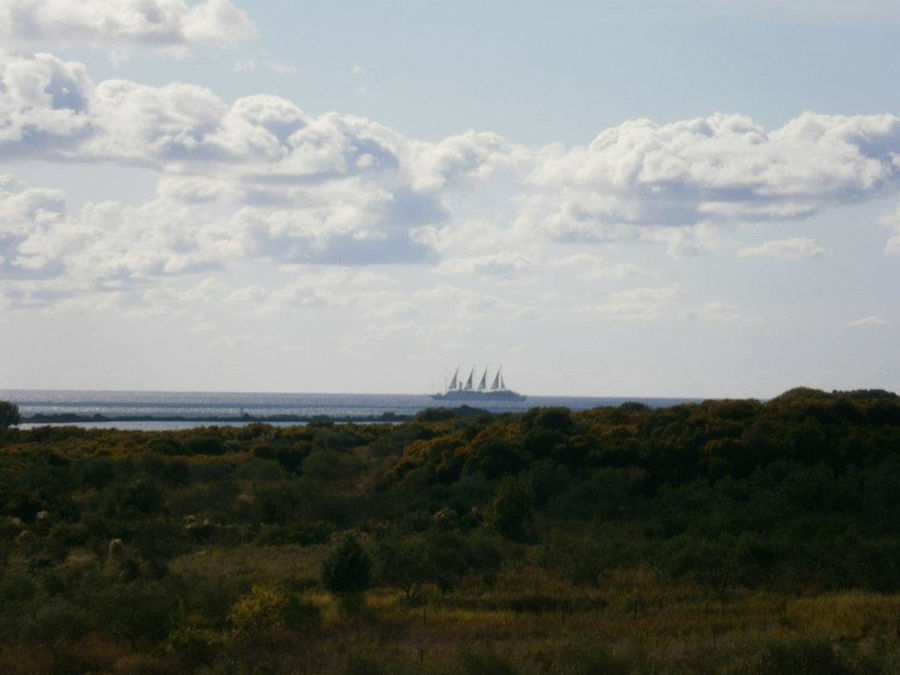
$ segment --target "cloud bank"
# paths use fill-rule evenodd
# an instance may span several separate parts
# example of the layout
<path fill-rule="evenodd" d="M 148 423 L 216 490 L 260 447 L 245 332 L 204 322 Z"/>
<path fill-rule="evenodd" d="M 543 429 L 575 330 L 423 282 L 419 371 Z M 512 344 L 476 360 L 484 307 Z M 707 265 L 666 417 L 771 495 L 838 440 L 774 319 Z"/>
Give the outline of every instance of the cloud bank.
<path fill-rule="evenodd" d="M 17 183 L 9 176 L 0 187 L 0 272 L 4 277 L 67 287 L 118 290 L 156 278 L 193 274 L 247 262 L 351 266 L 402 263 L 437 263 L 446 273 L 507 278 L 530 274 L 545 261 L 548 243 L 641 241 L 663 243 L 672 255 L 702 255 L 716 248 L 719 229 L 738 223 L 787 221 L 805 218 L 831 206 L 894 194 L 900 183 L 900 117 L 889 115 L 832 116 L 806 113 L 770 132 L 743 116 L 719 114 L 662 125 L 639 119 L 603 131 L 587 146 L 529 148 L 511 143 L 494 133 L 469 131 L 433 143 L 412 139 L 369 119 L 336 113 L 311 115 L 284 98 L 260 95 L 225 101 L 208 88 L 178 82 L 156 87 L 121 79 L 93 82 L 83 66 L 51 55 L 0 54 L 0 158 L 141 166 L 159 173 L 156 195 L 145 204 L 89 203 L 77 213 L 67 214 L 64 194 Z M 812 239 L 791 237 L 740 250 L 738 255 L 801 259 L 828 253 Z M 139 5 L 158 9 L 164 27 L 177 15 L 184 36 L 189 17 L 229 16 L 230 3 L 209 1 L 191 7 L 175 1 Z M 647 317 L 658 313 L 652 297 L 611 297 L 600 312 Z M 3 16 L 30 16 L 28 12 L 55 12 L 66 3 L 5 3 Z M 584 270 L 586 280 L 651 275 L 646 270 L 623 268 Z M 728 308 L 711 307 L 701 315 L 731 321 Z M 39 23 L 44 34 L 55 24 L 45 16 Z"/>
<path fill-rule="evenodd" d="M 221 46 L 229 45 L 251 37 L 256 31 L 252 21 L 228 0 L 207 0 L 191 5 L 179 0 L 0 0 L 0 40 L 3 44 L 22 48 L 85 45 L 117 47 L 148 47 L 181 53 L 192 47 L 204 45 Z"/>

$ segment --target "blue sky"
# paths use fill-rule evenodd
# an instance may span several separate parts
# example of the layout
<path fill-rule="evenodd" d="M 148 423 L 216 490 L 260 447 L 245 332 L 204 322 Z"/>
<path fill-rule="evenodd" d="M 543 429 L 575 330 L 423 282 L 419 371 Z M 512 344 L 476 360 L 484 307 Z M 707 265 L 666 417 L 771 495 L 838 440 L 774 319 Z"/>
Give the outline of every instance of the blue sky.
<path fill-rule="evenodd" d="M 896 289 L 900 288 L 900 20 L 891 2 L 762 2 L 348 2 L 324 3 L 154 0 L 0 1 L 0 115 L 0 348 L 13 357 L 0 364 L 0 387 L 411 392 L 433 391 L 456 364 L 504 364 L 511 385 L 528 393 L 671 396 L 772 396 L 791 386 L 900 388 Z"/>
<path fill-rule="evenodd" d="M 662 123 L 720 112 L 742 112 L 768 128 L 779 126 L 805 110 L 836 114 L 882 113 L 900 108 L 900 93 L 892 84 L 900 75 L 897 42 L 900 20 L 894 3 L 630 1 L 626 2 L 350 2 L 317 3 L 269 0 L 244 7 L 258 28 L 259 38 L 223 58 L 220 50 L 206 50 L 177 65 L 178 78 L 202 82 L 228 98 L 268 91 L 305 104 L 300 106 L 316 114 L 334 110 L 368 116 L 416 138 L 435 140 L 472 128 L 493 130 L 518 143 L 587 143 L 600 129 L 643 116 Z M 164 84 L 173 74 L 154 54 L 133 54 L 125 68 L 112 66 L 103 51 L 94 51 L 91 70 L 108 77 L 134 71 L 144 82 Z M 260 63 L 251 77 L 235 77 L 234 60 Z M 264 67 L 266 62 L 297 70 L 288 73 Z"/>

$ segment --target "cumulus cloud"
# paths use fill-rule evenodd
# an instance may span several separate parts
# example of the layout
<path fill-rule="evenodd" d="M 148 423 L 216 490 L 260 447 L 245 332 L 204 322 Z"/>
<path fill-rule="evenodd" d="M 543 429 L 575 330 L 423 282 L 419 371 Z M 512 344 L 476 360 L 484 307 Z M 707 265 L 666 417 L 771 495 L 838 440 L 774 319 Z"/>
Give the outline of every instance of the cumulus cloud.
<path fill-rule="evenodd" d="M 368 119 L 334 113 L 311 117 L 291 102 L 274 96 L 251 96 L 228 104 L 207 88 L 177 82 L 157 88 L 119 79 L 92 83 L 79 64 L 67 63 L 48 55 L 26 56 L 5 54 L 0 59 L 0 106 L 9 122 L 0 131 L 6 152 L 19 156 L 138 163 L 166 171 L 239 176 L 242 180 L 275 185 L 315 183 L 351 176 L 375 177 L 379 185 L 402 186 L 411 194 L 452 194 L 471 204 L 471 193 L 489 192 L 520 231 L 535 231 L 548 238 L 601 241 L 640 237 L 640 227 L 683 228 L 742 221 L 794 219 L 807 216 L 828 205 L 876 196 L 897 186 L 900 169 L 900 118 L 889 115 L 842 117 L 806 113 L 771 133 L 742 116 L 717 115 L 663 125 L 640 119 L 601 132 L 588 146 L 529 149 L 509 143 L 494 133 L 471 131 L 431 143 L 412 140 Z M 691 244 L 675 244 L 673 250 L 692 251 Z"/>
<path fill-rule="evenodd" d="M 55 272 L 49 268 L 53 265 L 55 254 L 62 245 L 51 235 L 66 218 L 64 195 L 57 190 L 35 189 L 7 174 L 0 174 L 0 276 L 34 277 Z"/>
<path fill-rule="evenodd" d="M 740 115 L 717 115 L 661 125 L 645 120 L 630 121 L 601 133 L 586 147 L 551 146 L 542 150 L 527 181 L 541 198 L 531 200 L 524 215 L 533 223 L 546 223 L 558 237 L 603 240 L 621 230 L 621 225 L 674 227 L 710 223 L 792 219 L 808 216 L 828 205 L 874 196 L 896 186 L 900 169 L 900 118 L 891 115 L 833 116 L 805 113 L 771 133 Z"/>
<path fill-rule="evenodd" d="M 0 144 L 0 157 L 6 155 L 17 156 L 62 155 L 75 148 L 93 132 L 91 121 L 86 113 L 92 87 L 82 64 L 64 62 L 48 54 L 40 54 L 26 57 L 0 53 Z"/>
<path fill-rule="evenodd" d="M 788 239 L 768 241 L 758 246 L 741 248 L 737 254 L 741 257 L 758 257 L 794 260 L 821 257 L 829 253 L 825 248 L 819 245 L 811 238 L 798 237 Z"/>
<path fill-rule="evenodd" d="M 7 45 L 22 47 L 63 47 L 84 44 L 115 47 L 148 47 L 181 53 L 192 47 L 202 45 L 226 46 L 251 37 L 257 31 L 251 20 L 228 0 L 205 0 L 192 5 L 181 0 L 0 0 L 0 40 Z"/>
<path fill-rule="evenodd" d="M 470 131 L 432 143 L 411 139 L 369 119 L 336 113 L 309 115 L 291 101 L 272 96 L 250 96 L 227 102 L 205 87 L 182 83 L 151 87 L 126 80 L 91 81 L 82 65 L 47 55 L 0 54 L 0 157 L 65 162 L 103 162 L 152 168 L 160 175 L 156 194 L 145 203 L 95 202 L 70 215 L 61 192 L 6 183 L 0 191 L 0 273 L 9 278 L 66 278 L 71 286 L 116 292 L 160 278 L 211 272 L 247 262 L 349 266 L 401 263 L 436 263 L 450 273 L 489 277 L 524 277 L 552 261 L 547 246 L 554 242 L 648 242 L 664 245 L 672 256 L 704 255 L 722 249 L 721 234 L 734 222 L 800 218 L 832 205 L 872 198 L 896 189 L 900 180 L 900 118 L 889 115 L 842 117 L 805 113 L 776 131 L 766 131 L 745 117 L 718 115 L 662 125 L 639 119 L 602 132 L 588 146 L 529 148 L 512 144 L 493 133 Z M 793 237 L 739 250 L 739 255 L 802 258 L 828 254 L 815 240 Z M 629 263 L 599 261 L 570 269 L 583 280 L 654 277 L 654 272 Z M 655 316 L 664 300 L 643 294 L 610 297 L 600 311 L 617 316 Z M 296 304 L 315 304 L 317 296 L 297 291 Z M 900 252 L 897 236 L 886 248 Z"/>

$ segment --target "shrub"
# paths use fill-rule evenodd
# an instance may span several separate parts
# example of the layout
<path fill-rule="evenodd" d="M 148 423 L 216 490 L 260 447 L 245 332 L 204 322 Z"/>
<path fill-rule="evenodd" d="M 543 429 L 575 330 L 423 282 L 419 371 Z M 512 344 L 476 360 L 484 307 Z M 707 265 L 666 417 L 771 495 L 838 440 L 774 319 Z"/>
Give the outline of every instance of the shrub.
<path fill-rule="evenodd" d="M 337 594 L 355 593 L 365 590 L 370 585 L 372 562 L 370 556 L 354 535 L 347 535 L 329 554 L 322 564 L 321 575 L 323 585 L 331 592 Z"/>
<path fill-rule="evenodd" d="M 137 580 L 132 582 L 113 584 L 93 597 L 95 609 L 107 633 L 114 638 L 122 638 L 135 642 L 145 640 L 156 642 L 163 639 L 168 635 L 176 617 L 179 593 L 160 582 Z"/>
<path fill-rule="evenodd" d="M 765 647 L 742 672 L 742 675 L 853 675 L 855 669 L 845 662 L 827 642 L 809 639 L 798 639 L 793 641 L 772 643 Z"/>
<path fill-rule="evenodd" d="M 606 651 L 602 646 L 592 642 L 581 642 L 565 645 L 557 662 L 553 664 L 552 672 L 561 675 L 592 675 L 596 674 L 611 675 L 626 675 L 632 671 L 627 663 Z"/>
<path fill-rule="evenodd" d="M 523 541 L 527 538 L 526 529 L 532 519 L 535 506 L 535 496 L 530 481 L 521 477 L 507 476 L 498 486 L 491 505 L 491 521 L 495 529 L 503 535 L 515 541 Z"/>
<path fill-rule="evenodd" d="M 228 620 L 237 634 L 241 636 L 250 637 L 258 636 L 272 629 L 284 626 L 286 613 L 289 601 L 285 593 L 279 589 L 269 586 L 257 585 L 252 587 L 251 591 L 243 596 L 233 605 L 228 614 Z"/>
<path fill-rule="evenodd" d="M 50 598 L 44 598 L 35 608 L 34 613 L 22 620 L 22 630 L 26 639 L 42 642 L 47 645 L 52 645 L 61 639 L 76 640 L 84 636 L 90 628 L 87 614 L 84 610 L 58 596 Z"/>
<path fill-rule="evenodd" d="M 460 657 L 462 672 L 466 675 L 517 675 L 520 671 L 508 659 L 487 648 L 475 648 L 461 652 Z"/>
<path fill-rule="evenodd" d="M 173 654 L 187 670 L 192 671 L 203 665 L 213 661 L 222 648 L 222 641 L 217 634 L 211 631 L 188 626 L 183 626 L 171 631 L 166 640 L 166 651 Z"/>
<path fill-rule="evenodd" d="M 11 426 L 18 425 L 20 422 L 19 408 L 16 404 L 5 401 L 0 401 L 0 429 L 5 429 Z"/>

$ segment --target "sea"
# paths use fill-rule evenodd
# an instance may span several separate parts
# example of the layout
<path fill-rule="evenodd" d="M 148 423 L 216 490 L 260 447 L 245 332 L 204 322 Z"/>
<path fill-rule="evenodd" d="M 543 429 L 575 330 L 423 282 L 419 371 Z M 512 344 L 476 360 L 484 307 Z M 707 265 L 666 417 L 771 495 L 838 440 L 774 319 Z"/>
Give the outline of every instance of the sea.
<path fill-rule="evenodd" d="M 189 392 L 129 391 L 4 390 L 0 390 L 0 399 L 18 404 L 23 419 L 39 415 L 68 415 L 83 418 L 98 416 L 105 418 L 142 418 L 138 420 L 102 419 L 87 421 L 67 422 L 84 428 L 108 428 L 154 430 L 180 429 L 213 425 L 242 425 L 259 418 L 286 416 L 307 419 L 323 416 L 338 420 L 369 421 L 391 421 L 389 416 L 411 416 L 427 408 L 459 406 L 459 401 L 450 402 L 433 399 L 430 395 L 401 394 Z M 560 406 L 580 410 L 603 406 L 616 406 L 629 401 L 639 402 L 655 408 L 700 400 L 683 398 L 530 396 L 524 402 L 498 401 L 477 402 L 470 405 L 493 412 L 523 412 L 533 407 Z M 44 421 L 38 424 L 23 423 L 20 428 L 46 425 Z M 283 421 L 274 424 L 297 424 L 297 421 Z"/>

